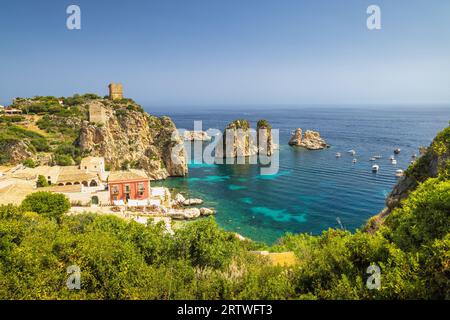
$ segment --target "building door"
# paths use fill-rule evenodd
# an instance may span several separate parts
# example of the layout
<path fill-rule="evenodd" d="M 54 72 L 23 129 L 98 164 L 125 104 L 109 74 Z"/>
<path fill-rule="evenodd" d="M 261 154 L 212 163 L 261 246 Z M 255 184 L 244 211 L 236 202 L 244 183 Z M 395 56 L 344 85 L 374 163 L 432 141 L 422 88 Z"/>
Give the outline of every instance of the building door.
<path fill-rule="evenodd" d="M 91 201 L 92 205 L 98 205 L 99 203 L 99 201 L 98 196 L 92 196 Z"/>

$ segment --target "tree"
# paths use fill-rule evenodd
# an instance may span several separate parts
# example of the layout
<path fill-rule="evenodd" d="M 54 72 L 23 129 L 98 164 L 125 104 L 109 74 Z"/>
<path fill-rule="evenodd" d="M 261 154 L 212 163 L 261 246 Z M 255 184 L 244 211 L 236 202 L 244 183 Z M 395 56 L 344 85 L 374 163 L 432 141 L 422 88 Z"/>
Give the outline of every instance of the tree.
<path fill-rule="evenodd" d="M 43 187 L 47 187 L 49 185 L 47 180 L 44 175 L 39 175 L 37 181 L 37 186 L 38 188 Z"/>
<path fill-rule="evenodd" d="M 63 214 L 67 213 L 70 208 L 70 203 L 66 196 L 49 192 L 44 192 L 36 192 L 29 195 L 23 200 L 21 205 L 24 211 L 28 211 L 35 212 L 49 218 L 55 218 L 59 221 L 63 215 Z"/>

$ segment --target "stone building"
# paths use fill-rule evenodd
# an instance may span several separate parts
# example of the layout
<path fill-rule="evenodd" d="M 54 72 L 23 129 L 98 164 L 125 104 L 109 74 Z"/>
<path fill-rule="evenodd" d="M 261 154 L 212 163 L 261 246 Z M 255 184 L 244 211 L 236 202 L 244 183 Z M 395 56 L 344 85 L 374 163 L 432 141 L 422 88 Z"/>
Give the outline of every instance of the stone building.
<path fill-rule="evenodd" d="M 106 115 L 106 113 L 103 104 L 95 101 L 89 104 L 89 121 L 92 123 L 101 124 L 105 124 L 107 120 Z"/>
<path fill-rule="evenodd" d="M 123 97 L 123 89 L 122 84 L 111 83 L 110 85 L 109 83 L 109 96 L 111 100 L 122 99 Z"/>

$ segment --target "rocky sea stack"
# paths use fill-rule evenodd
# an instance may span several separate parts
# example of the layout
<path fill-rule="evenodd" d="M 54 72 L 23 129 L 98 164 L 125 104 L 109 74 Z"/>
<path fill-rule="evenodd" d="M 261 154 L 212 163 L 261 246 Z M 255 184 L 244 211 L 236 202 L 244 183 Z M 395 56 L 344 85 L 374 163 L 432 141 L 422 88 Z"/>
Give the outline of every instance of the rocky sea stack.
<path fill-rule="evenodd" d="M 244 157 L 262 154 L 270 156 L 273 152 L 274 146 L 272 138 L 271 126 L 267 120 L 259 120 L 257 124 L 257 131 L 251 129 L 249 121 L 245 119 L 237 119 L 228 124 L 224 132 L 223 140 L 223 144 L 218 146 L 216 150 L 216 157 L 234 158 L 242 156 Z"/>
<path fill-rule="evenodd" d="M 294 134 L 289 141 L 289 145 L 294 146 L 301 147 L 305 148 L 309 150 L 318 150 L 323 149 L 327 147 L 327 143 L 320 137 L 320 133 L 315 131 L 307 130 L 302 137 L 302 128 L 297 128 Z"/>

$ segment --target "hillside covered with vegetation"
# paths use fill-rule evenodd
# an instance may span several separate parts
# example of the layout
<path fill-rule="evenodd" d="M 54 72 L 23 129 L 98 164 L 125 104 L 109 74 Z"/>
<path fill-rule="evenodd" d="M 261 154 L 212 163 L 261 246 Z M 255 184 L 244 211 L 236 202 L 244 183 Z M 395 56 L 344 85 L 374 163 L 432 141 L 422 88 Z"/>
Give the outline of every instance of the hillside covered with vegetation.
<path fill-rule="evenodd" d="M 241 241 L 234 234 L 220 230 L 213 218 L 202 219 L 176 230 L 174 235 L 167 234 L 162 224 L 145 226 L 135 222 L 128 222 L 115 217 L 89 214 L 66 216 L 67 204 L 59 195 L 46 194 L 30 195 L 20 207 L 8 206 L 0 207 L 0 299 L 253 299 L 450 299 L 450 182 L 445 165 L 435 177 L 425 177 L 391 213 L 377 230 L 371 233 L 361 230 L 352 233 L 337 229 L 329 229 L 319 236 L 287 234 L 271 247 L 249 241 Z M 264 257 L 256 255 L 250 251 L 262 249 L 278 252 L 293 251 L 299 260 L 298 264 L 290 267 L 272 265 Z M 67 275 L 66 268 L 72 265 L 79 266 L 81 273 L 81 290 L 69 290 L 66 286 Z M 368 278 L 367 267 L 377 265 L 381 271 L 380 289 L 370 289 L 365 285 Z M 450 148 L 449 127 L 437 136 L 431 147 L 440 146 L 439 151 L 442 155 Z"/>

